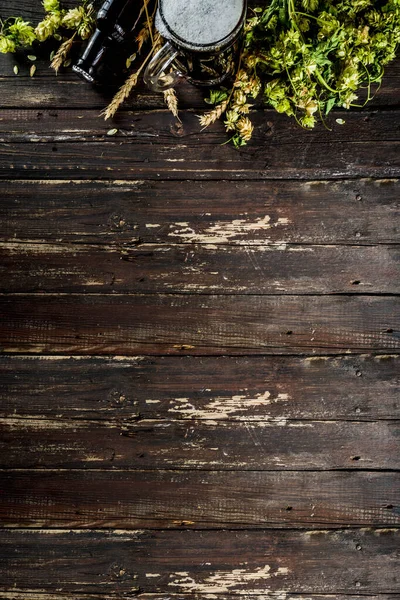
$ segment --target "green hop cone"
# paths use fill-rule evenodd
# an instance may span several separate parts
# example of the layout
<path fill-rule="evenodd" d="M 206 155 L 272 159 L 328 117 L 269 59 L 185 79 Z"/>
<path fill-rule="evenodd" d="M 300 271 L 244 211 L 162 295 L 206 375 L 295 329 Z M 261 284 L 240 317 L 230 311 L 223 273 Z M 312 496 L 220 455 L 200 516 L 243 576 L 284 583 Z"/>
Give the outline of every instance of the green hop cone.
<path fill-rule="evenodd" d="M 95 23 L 93 5 L 89 4 L 86 6 L 80 6 L 67 11 L 62 20 L 62 25 L 68 29 L 75 30 L 80 37 L 84 40 L 90 37 L 93 32 Z"/>
<path fill-rule="evenodd" d="M 313 128 L 315 125 L 315 117 L 312 115 L 305 114 L 300 120 L 300 122 L 303 126 L 304 127 L 309 128 Z"/>
<path fill-rule="evenodd" d="M 54 35 L 57 31 L 61 24 L 61 15 L 56 13 L 49 15 L 41 22 L 37 25 L 35 31 L 38 41 L 42 42 Z"/>
<path fill-rule="evenodd" d="M 276 111 L 280 113 L 284 113 L 290 116 L 294 113 L 293 112 L 292 107 L 289 99 L 287 98 L 283 98 L 285 99 L 280 100 L 277 102 L 272 104 Z"/>
<path fill-rule="evenodd" d="M 82 40 L 84 40 L 90 37 L 93 31 L 93 24 L 91 19 L 90 18 L 86 18 L 78 28 L 77 31 Z"/>
<path fill-rule="evenodd" d="M 236 129 L 236 124 L 240 117 L 239 113 L 233 110 L 230 110 L 226 112 L 226 120 L 224 121 L 225 127 L 227 131 L 235 131 Z"/>
<path fill-rule="evenodd" d="M 18 17 L 13 24 L 8 27 L 8 33 L 15 41 L 17 45 L 28 46 L 32 44 L 36 39 L 35 31 L 32 26 L 28 22 L 23 20 L 22 18 Z"/>
<path fill-rule="evenodd" d="M 58 0 L 43 0 L 43 6 L 45 11 L 51 13 L 60 12 L 60 5 Z"/>
<path fill-rule="evenodd" d="M 3 54 L 11 53 L 15 52 L 16 48 L 16 45 L 14 41 L 6 37 L 7 36 L 0 35 L 0 53 L 5 53 Z"/>
<path fill-rule="evenodd" d="M 78 7 L 73 9 L 68 10 L 62 20 L 62 25 L 69 29 L 77 29 L 83 22 L 85 18 L 86 14 L 82 5 Z"/>

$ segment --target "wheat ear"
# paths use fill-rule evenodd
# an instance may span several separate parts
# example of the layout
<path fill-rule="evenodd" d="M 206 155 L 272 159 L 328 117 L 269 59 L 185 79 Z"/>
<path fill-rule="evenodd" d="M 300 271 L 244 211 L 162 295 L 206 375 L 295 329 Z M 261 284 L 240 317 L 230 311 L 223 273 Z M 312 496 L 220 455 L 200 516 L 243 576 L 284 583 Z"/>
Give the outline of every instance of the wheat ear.
<path fill-rule="evenodd" d="M 126 100 L 137 83 L 140 72 L 139 70 L 132 74 L 131 74 L 115 95 L 109 105 L 100 113 L 104 118 L 106 120 L 113 117 L 122 103 Z"/>
<path fill-rule="evenodd" d="M 53 58 L 50 66 L 54 69 L 57 75 L 59 69 L 65 61 L 71 49 L 76 33 L 72 37 L 61 44 Z"/>
<path fill-rule="evenodd" d="M 167 106 L 170 111 L 178 120 L 179 121 L 181 121 L 178 114 L 178 101 L 176 93 L 174 89 L 170 88 L 171 89 L 166 90 L 163 92 L 164 98 L 164 100 Z"/>
<path fill-rule="evenodd" d="M 149 53 L 136 72 L 132 73 L 118 91 L 113 98 L 110 104 L 100 113 L 104 118 L 106 120 L 113 117 L 122 103 L 126 100 L 137 83 L 140 75 L 148 60 L 153 56 L 154 48 Z M 159 42 L 159 34 L 156 38 L 155 43 Z"/>
<path fill-rule="evenodd" d="M 144 26 L 139 32 L 136 38 L 136 42 L 138 43 L 138 52 L 140 53 L 143 46 L 145 42 L 149 39 L 152 27 L 152 19 L 150 16 L 149 22 L 146 22 Z"/>
<path fill-rule="evenodd" d="M 200 125 L 204 128 L 208 127 L 210 125 L 219 119 L 226 110 L 228 105 L 228 100 L 224 100 L 211 111 L 208 112 L 203 115 L 199 116 Z"/>

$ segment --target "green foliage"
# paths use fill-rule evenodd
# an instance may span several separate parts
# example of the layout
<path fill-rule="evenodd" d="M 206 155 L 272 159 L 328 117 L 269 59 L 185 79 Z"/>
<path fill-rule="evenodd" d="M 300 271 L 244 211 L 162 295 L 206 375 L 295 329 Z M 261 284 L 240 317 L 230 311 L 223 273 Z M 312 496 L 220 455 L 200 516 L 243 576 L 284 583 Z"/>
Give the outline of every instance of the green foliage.
<path fill-rule="evenodd" d="M 57 13 L 61 11 L 60 5 L 58 0 L 43 0 L 43 6 L 45 11 L 49 13 Z"/>
<path fill-rule="evenodd" d="M 248 96 L 255 98 L 261 90 L 263 102 L 278 112 L 293 117 L 303 128 L 312 128 L 336 107 L 348 109 L 356 103 L 360 88 L 367 89 L 367 102 L 371 97 L 371 85 L 381 83 L 385 65 L 394 58 L 400 39 L 400 0 L 271 0 L 266 6 L 253 9 L 245 26 L 244 43 L 239 70 L 227 103 L 224 123 L 231 140 L 237 148 L 245 145 L 252 135 L 252 128 L 249 119 L 243 120 L 243 114 L 249 112 L 250 106 L 246 101 Z M 216 90 L 208 102 L 219 97 Z M 336 119 L 337 124 L 344 124 L 344 119 Z"/>
<path fill-rule="evenodd" d="M 43 7 L 46 13 L 44 18 L 34 29 L 29 22 L 25 21 L 20 17 L 11 17 L 4 22 L 0 22 L 1 26 L 0 33 L 0 53 L 14 53 L 18 47 L 30 47 L 35 41 L 42 42 L 51 37 L 62 40 L 62 34 L 67 33 L 67 30 L 71 30 L 79 36 L 83 40 L 88 38 L 94 30 L 95 20 L 94 10 L 92 4 L 83 3 L 82 5 L 70 10 L 65 10 L 60 7 L 59 0 L 43 0 Z"/>
<path fill-rule="evenodd" d="M 3 53 L 15 52 L 18 47 L 25 46 L 30 46 L 36 38 L 34 30 L 30 23 L 19 17 L 13 17 L 8 19 L 2 24 L 0 32 L 0 52 Z"/>
<path fill-rule="evenodd" d="M 295 117 L 303 127 L 314 127 L 317 115 L 327 114 L 335 107 L 351 108 L 358 99 L 357 91 L 363 87 L 367 88 L 369 100 L 371 83 L 381 83 L 385 65 L 394 58 L 400 38 L 400 0 L 375 1 L 369 0 L 274 0 L 247 23 L 245 47 L 242 58 L 242 67 L 247 73 L 255 74 L 261 79 L 263 86 L 263 97 L 266 103 L 277 110 Z M 273 20 L 274 27 L 269 27 Z"/>
<path fill-rule="evenodd" d="M 220 104 L 220 103 L 228 98 L 228 94 L 226 90 L 225 89 L 221 89 L 219 90 L 210 90 L 210 94 L 209 97 L 204 100 L 207 104 L 215 105 Z"/>
<path fill-rule="evenodd" d="M 63 17 L 61 23 L 66 28 L 77 32 L 81 39 L 87 39 L 91 34 L 94 27 L 94 23 L 93 6 L 90 4 L 85 7 L 84 5 L 68 10 Z"/>

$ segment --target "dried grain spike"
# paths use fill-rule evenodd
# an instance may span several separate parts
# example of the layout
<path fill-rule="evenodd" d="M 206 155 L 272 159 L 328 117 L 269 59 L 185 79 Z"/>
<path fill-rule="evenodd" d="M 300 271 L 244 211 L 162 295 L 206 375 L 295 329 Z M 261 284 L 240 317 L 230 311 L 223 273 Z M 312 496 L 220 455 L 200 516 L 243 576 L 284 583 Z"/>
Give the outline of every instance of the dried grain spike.
<path fill-rule="evenodd" d="M 178 113 L 178 101 L 176 93 L 174 89 L 170 88 L 171 89 L 166 90 L 163 92 L 164 98 L 164 100 L 170 111 L 176 118 L 180 121 Z"/>
<path fill-rule="evenodd" d="M 73 44 L 75 34 L 70 38 L 62 43 L 53 58 L 50 66 L 55 70 L 57 75 L 59 69 L 65 62 Z"/>
<path fill-rule="evenodd" d="M 204 128 L 208 127 L 210 125 L 219 119 L 226 110 L 228 105 L 228 100 L 224 100 L 211 111 L 208 112 L 203 115 L 199 116 L 200 125 Z"/>
<path fill-rule="evenodd" d="M 106 120 L 113 117 L 122 103 L 126 100 L 130 94 L 132 90 L 137 84 L 139 75 L 139 71 L 135 71 L 137 72 L 131 74 L 115 95 L 112 100 L 110 104 L 100 113 Z"/>

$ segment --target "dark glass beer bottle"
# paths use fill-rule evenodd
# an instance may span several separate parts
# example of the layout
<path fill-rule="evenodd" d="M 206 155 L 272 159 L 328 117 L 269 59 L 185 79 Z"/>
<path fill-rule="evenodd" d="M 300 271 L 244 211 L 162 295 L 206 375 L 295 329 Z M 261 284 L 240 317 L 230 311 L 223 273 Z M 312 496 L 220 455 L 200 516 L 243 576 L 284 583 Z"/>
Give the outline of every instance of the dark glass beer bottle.
<path fill-rule="evenodd" d="M 77 62 L 73 67 L 74 71 L 86 80 L 93 83 L 104 80 L 106 76 L 111 77 L 116 72 L 123 53 L 123 43 L 129 43 L 132 29 L 136 23 L 142 5 L 136 0 L 105 0 L 97 14 L 96 29 L 90 39 L 84 52 Z M 121 71 L 123 66 L 119 65 Z M 124 56 L 126 59 L 127 51 Z"/>

